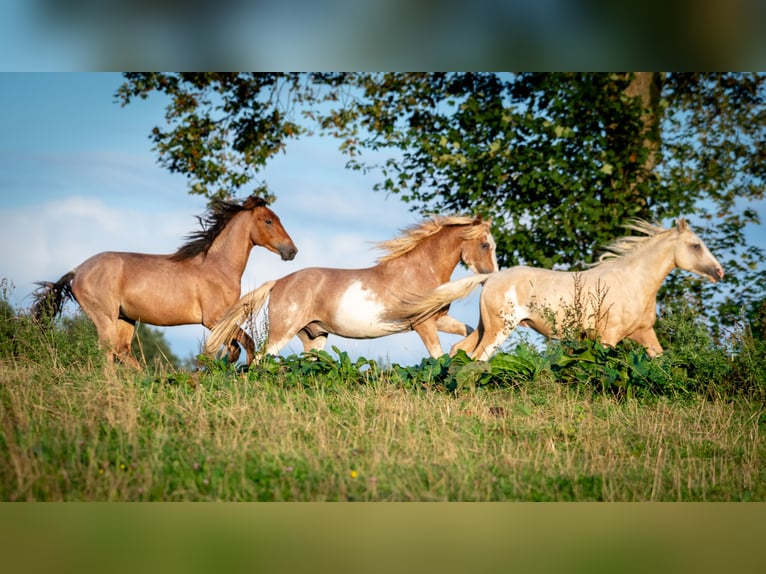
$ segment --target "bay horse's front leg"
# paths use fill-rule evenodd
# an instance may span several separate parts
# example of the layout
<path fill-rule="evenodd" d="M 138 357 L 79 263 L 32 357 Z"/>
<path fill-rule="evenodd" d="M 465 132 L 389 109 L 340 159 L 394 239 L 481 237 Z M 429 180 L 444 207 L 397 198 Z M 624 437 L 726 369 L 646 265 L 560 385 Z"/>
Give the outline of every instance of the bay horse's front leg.
<path fill-rule="evenodd" d="M 236 344 L 239 343 L 245 351 L 247 360 L 252 361 L 255 356 L 255 343 L 252 337 L 244 330 L 240 329 L 237 333 L 228 347 L 230 360 L 232 362 L 236 362 L 239 358 L 242 349 Z"/>

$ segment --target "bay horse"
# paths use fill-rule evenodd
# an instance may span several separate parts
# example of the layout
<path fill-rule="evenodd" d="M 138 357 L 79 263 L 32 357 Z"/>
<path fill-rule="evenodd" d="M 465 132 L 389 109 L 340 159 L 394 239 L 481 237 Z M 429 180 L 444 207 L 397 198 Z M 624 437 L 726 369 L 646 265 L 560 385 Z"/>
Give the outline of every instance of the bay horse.
<path fill-rule="evenodd" d="M 643 234 L 620 238 L 605 248 L 605 253 L 587 271 L 571 272 L 516 266 L 492 274 L 472 276 L 442 285 L 419 299 L 408 300 L 393 308 L 385 317 L 409 324 L 427 320 L 453 301 L 464 297 L 480 285 L 484 285 L 480 299 L 480 319 L 476 330 L 451 348 L 452 356 L 461 348 L 474 358 L 486 361 L 518 325 L 530 327 L 548 338 L 561 338 L 560 326 L 574 317 L 580 323 L 574 327 L 591 337 L 599 337 L 603 344 L 613 346 L 626 337 L 645 347 L 650 357 L 656 357 L 664 352 L 653 329 L 656 318 L 656 294 L 667 275 L 676 267 L 707 278 L 714 283 L 723 278 L 724 272 L 721 265 L 684 219 L 680 218 L 674 227 L 667 230 L 640 220 L 631 220 L 625 227 Z"/>
<path fill-rule="evenodd" d="M 473 329 L 448 315 L 446 307 L 416 326 L 391 324 L 381 319 L 381 315 L 403 297 L 422 294 L 449 280 L 458 263 L 462 261 L 473 273 L 489 273 L 498 269 L 490 222 L 471 217 L 446 216 L 432 218 L 404 230 L 400 237 L 376 244 L 378 248 L 387 252 L 374 267 L 359 269 L 313 268 L 302 269 L 277 280 L 269 281 L 242 297 L 213 329 L 206 344 L 206 353 L 215 355 L 249 317 L 254 317 L 268 301 L 268 337 L 265 347 L 265 353 L 275 355 L 297 334 L 306 351 L 323 349 L 329 333 L 353 339 L 367 339 L 415 329 L 431 355 L 438 358 L 442 353 L 437 331 L 466 336 Z"/>
<path fill-rule="evenodd" d="M 252 195 L 241 203 L 219 200 L 213 202 L 204 217 L 197 217 L 203 229 L 187 236 L 187 242 L 173 254 L 165 255 L 108 251 L 92 256 L 54 283 L 40 281 L 32 311 L 38 321 L 51 320 L 60 313 L 66 298 L 75 299 L 97 328 L 100 346 L 107 352 L 108 362 L 112 363 L 115 356 L 136 366 L 136 362 L 129 353 L 136 321 L 162 326 L 201 324 L 211 329 L 226 311 L 241 296 L 241 279 L 252 249 L 256 244 L 280 255 L 283 260 L 292 260 L 298 251 L 276 215 L 262 198 Z M 248 334 L 235 332 L 227 344 L 234 355 L 240 354 L 235 339 L 248 349 L 254 346 Z"/>

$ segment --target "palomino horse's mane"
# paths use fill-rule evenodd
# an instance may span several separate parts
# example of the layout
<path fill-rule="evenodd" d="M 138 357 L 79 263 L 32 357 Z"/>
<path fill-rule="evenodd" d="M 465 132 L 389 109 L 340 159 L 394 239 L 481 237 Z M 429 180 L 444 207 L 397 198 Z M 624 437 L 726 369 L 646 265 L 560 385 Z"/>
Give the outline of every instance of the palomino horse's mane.
<path fill-rule="evenodd" d="M 640 219 L 631 219 L 623 227 L 644 234 L 639 236 L 625 236 L 618 239 L 604 247 L 604 252 L 593 266 L 596 266 L 607 261 L 613 260 L 626 254 L 632 252 L 645 245 L 652 239 L 656 237 L 673 231 L 673 229 L 667 229 Z"/>
<path fill-rule="evenodd" d="M 179 248 L 171 258 L 175 261 L 188 260 L 200 254 L 206 254 L 215 240 L 235 215 L 245 210 L 250 210 L 267 205 L 266 201 L 262 198 L 253 195 L 244 200 L 241 204 L 233 202 L 217 199 L 212 202 L 208 211 L 202 216 L 197 217 L 203 229 L 186 235 L 187 242 Z"/>
<path fill-rule="evenodd" d="M 433 216 L 432 218 L 411 226 L 401 231 L 401 235 L 396 238 L 376 243 L 375 247 L 388 253 L 379 258 L 377 262 L 385 262 L 399 257 L 411 251 L 424 240 L 434 235 L 447 226 L 466 226 L 463 236 L 464 239 L 475 239 L 485 232 L 490 223 L 474 217 L 464 216 Z"/>

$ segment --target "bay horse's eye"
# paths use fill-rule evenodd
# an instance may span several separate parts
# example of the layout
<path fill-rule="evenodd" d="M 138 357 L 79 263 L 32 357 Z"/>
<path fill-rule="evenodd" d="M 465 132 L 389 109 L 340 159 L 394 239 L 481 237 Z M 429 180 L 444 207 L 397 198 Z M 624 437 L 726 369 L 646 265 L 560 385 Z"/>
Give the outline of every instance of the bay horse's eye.
<path fill-rule="evenodd" d="M 273 224 L 273 220 L 270 218 L 268 219 L 266 219 L 265 222 L 267 225 L 271 225 Z"/>

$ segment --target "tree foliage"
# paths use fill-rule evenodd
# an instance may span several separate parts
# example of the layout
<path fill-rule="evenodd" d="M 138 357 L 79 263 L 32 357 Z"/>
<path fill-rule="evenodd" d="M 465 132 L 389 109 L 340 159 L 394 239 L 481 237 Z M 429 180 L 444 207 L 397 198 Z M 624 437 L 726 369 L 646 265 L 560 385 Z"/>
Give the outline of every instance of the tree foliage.
<path fill-rule="evenodd" d="M 163 166 L 188 176 L 192 192 L 218 197 L 236 193 L 257 178 L 259 172 L 291 139 L 318 131 L 337 137 L 351 168 L 380 174 L 374 189 L 394 194 L 420 212 L 471 212 L 493 217 L 501 265 L 524 264 L 576 268 L 594 260 L 601 246 L 624 232 L 621 226 L 631 216 L 660 221 L 683 215 L 689 216 L 726 269 L 729 288 L 723 310 L 730 315 L 762 296 L 764 252 L 746 241 L 745 230 L 761 222 L 753 202 L 763 200 L 766 139 L 765 76 L 739 73 L 654 73 L 602 73 L 176 74 L 127 74 L 118 95 L 123 105 L 156 91 L 169 97 L 165 128 L 156 127 L 151 134 Z M 708 299 L 700 281 L 692 288 L 700 304 Z M 677 275 L 667 283 L 672 289 L 685 280 Z M 266 194 L 265 181 L 256 186 Z"/>

